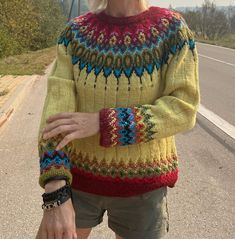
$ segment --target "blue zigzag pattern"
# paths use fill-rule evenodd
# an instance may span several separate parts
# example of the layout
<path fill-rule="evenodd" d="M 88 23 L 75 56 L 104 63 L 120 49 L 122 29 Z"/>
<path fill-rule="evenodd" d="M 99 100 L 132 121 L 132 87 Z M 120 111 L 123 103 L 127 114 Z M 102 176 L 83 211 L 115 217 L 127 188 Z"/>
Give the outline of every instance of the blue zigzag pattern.
<path fill-rule="evenodd" d="M 70 161 L 68 157 L 63 151 L 59 150 L 58 151 L 54 150 L 50 150 L 43 153 L 43 154 L 40 158 L 40 169 L 41 173 L 46 170 L 53 165 L 59 165 L 64 167 L 69 170 L 70 170 L 71 166 Z"/>

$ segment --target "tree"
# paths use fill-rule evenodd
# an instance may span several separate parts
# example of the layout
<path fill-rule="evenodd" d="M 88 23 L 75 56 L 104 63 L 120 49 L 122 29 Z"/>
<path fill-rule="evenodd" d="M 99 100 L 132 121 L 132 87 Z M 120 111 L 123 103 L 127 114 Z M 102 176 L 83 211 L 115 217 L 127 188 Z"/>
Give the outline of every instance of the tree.
<path fill-rule="evenodd" d="M 235 6 L 230 5 L 228 8 L 228 16 L 230 29 L 231 33 L 235 33 Z"/>
<path fill-rule="evenodd" d="M 170 4 L 168 8 L 170 9 L 174 9 L 171 4 Z"/>
<path fill-rule="evenodd" d="M 0 0 L 0 39 L 0 43 L 5 45 L 4 49 L 0 51 L 3 53 L 0 56 L 7 55 L 18 54 L 23 51 L 30 50 L 35 50 L 40 49 L 54 45 L 56 41 L 57 36 L 64 26 L 66 19 L 63 14 L 60 1 L 58 0 L 10 0 L 6 1 L 4 0 Z M 15 50 L 13 52 L 9 50 L 9 46 L 8 41 L 12 42 L 12 46 Z"/>
<path fill-rule="evenodd" d="M 204 38 L 214 40 L 220 38 L 224 35 L 230 32 L 230 28 L 228 19 L 225 12 L 217 8 L 215 3 L 210 1 L 211 0 L 205 0 L 201 8 L 198 8 L 194 11 L 190 11 L 188 10 L 183 14 L 187 22 L 192 29 L 193 30 L 198 34 Z"/>
<path fill-rule="evenodd" d="M 1 11 L 0 20 L 0 24 L 2 28 L 4 28 L 9 35 L 9 38 L 13 38 L 17 41 L 18 41 L 21 48 L 26 48 L 30 45 L 30 41 L 33 37 L 38 27 L 38 25 L 37 20 L 35 16 L 36 12 L 34 8 L 33 1 L 31 0 L 11 0 L 7 1 L 3 0 L 0 0 Z"/>
<path fill-rule="evenodd" d="M 214 40 L 221 37 L 225 34 L 229 33 L 229 23 L 226 14 L 222 10 L 218 10 L 215 3 L 214 2 L 210 2 L 210 0 L 205 0 L 202 6 L 202 32 L 210 39 Z"/>
<path fill-rule="evenodd" d="M 64 26 L 65 23 L 67 19 L 63 14 L 63 10 L 59 0 L 54 0 L 33 0 L 34 2 L 35 11 L 37 11 L 37 15 L 35 16 L 37 20 L 38 26 L 37 30 L 34 35 L 32 39 L 30 48 L 33 50 L 41 49 L 52 45 L 55 44 L 58 35 Z"/>
<path fill-rule="evenodd" d="M 201 12 L 197 10 L 195 11 L 187 10 L 187 12 L 183 13 L 183 15 L 187 23 L 190 27 L 193 30 L 197 33 L 201 32 L 202 31 L 201 26 L 202 19 L 201 18 Z"/>
<path fill-rule="evenodd" d="M 231 32 L 234 33 L 235 33 L 235 13 L 231 19 Z"/>

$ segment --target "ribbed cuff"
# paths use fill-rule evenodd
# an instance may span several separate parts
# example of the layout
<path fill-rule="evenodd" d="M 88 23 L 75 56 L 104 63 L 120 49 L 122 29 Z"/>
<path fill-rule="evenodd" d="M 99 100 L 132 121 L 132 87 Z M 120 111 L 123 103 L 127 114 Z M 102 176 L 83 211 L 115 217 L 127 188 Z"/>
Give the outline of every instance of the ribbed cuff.
<path fill-rule="evenodd" d="M 42 188 L 45 188 L 45 184 L 50 180 L 50 178 L 58 176 L 58 177 L 62 177 L 67 178 L 67 180 L 71 185 L 72 181 L 72 175 L 70 171 L 71 165 L 70 166 L 70 161 L 67 155 L 63 151 L 59 150 L 60 151 L 55 150 L 51 150 L 43 153 L 40 158 L 40 172 L 39 183 Z"/>
<path fill-rule="evenodd" d="M 124 107 L 120 107 L 118 108 L 105 108 L 101 110 L 100 111 L 100 135 L 101 133 L 100 141 L 100 145 L 105 147 L 122 146 L 133 144 L 137 143 L 138 141 L 139 131 L 138 133 L 137 123 L 136 123 L 138 119 L 136 115 L 136 110 L 133 106 L 133 108 L 129 107 L 125 108 Z"/>
<path fill-rule="evenodd" d="M 115 141 L 114 143 L 112 140 L 112 133 L 114 133 L 114 129 L 111 124 L 110 121 L 111 117 L 113 117 L 113 124 L 115 120 L 115 115 L 114 117 L 115 112 L 113 110 L 113 115 L 110 109 L 103 109 L 99 111 L 99 116 L 100 122 L 99 120 L 100 126 L 100 145 L 104 147 L 107 147 L 114 146 Z"/>
<path fill-rule="evenodd" d="M 57 180 L 64 180 L 68 181 L 68 178 L 66 176 L 62 175 L 58 175 L 54 176 L 50 176 L 52 177 L 46 179 L 44 182 L 44 184 L 46 184 L 52 181 Z"/>

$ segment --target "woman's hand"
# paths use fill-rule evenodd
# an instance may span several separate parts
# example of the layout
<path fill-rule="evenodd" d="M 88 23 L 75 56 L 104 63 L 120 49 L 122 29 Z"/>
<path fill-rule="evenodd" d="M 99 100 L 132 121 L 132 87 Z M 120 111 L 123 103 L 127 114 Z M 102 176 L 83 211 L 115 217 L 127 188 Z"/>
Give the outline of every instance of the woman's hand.
<path fill-rule="evenodd" d="M 57 150 L 61 149 L 71 141 L 75 139 L 83 138 L 91 136 L 99 132 L 100 128 L 99 127 L 99 112 L 91 113 L 77 112 L 73 112 L 69 113 L 65 112 L 66 113 L 60 113 L 50 116 L 47 120 L 48 125 L 46 126 L 42 132 L 43 134 L 43 138 L 46 139 L 53 137 L 61 133 L 65 135 L 64 139 L 60 142 L 56 149 Z"/>
<path fill-rule="evenodd" d="M 36 239 L 77 239 L 75 219 L 75 213 L 72 202 L 71 198 L 65 202 L 58 207 L 52 209 L 48 211 L 44 211 L 43 216 L 40 227 L 37 234 Z M 53 180 L 45 185 L 45 192 L 48 193 L 56 190 L 60 188 L 66 184 L 65 180 Z"/>
<path fill-rule="evenodd" d="M 38 234 L 36 238 L 37 239 L 77 239 L 76 229 L 75 218 L 75 214 L 71 198 L 65 202 L 58 207 L 52 209 L 48 211 L 44 211 L 42 220 Z"/>

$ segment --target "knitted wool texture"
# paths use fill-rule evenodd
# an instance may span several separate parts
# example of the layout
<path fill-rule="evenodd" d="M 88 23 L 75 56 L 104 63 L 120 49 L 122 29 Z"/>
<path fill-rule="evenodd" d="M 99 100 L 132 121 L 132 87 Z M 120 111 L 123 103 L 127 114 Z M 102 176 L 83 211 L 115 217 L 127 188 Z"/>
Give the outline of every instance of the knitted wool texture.
<path fill-rule="evenodd" d="M 110 196 L 130 196 L 140 194 L 163 186 L 174 187 L 178 177 L 178 156 L 175 141 L 175 134 L 193 129 L 195 125 L 200 98 L 198 71 L 198 56 L 193 35 L 182 16 L 173 10 L 157 7 L 150 7 L 149 9 L 135 16 L 123 17 L 113 17 L 103 12 L 97 14 L 88 12 L 69 21 L 58 39 L 56 61 L 48 78 L 47 92 L 42 115 L 38 137 L 38 145 L 40 161 L 40 171 L 39 184 L 44 189 L 46 180 L 61 177 L 67 177 L 73 188 L 92 193 Z M 55 148 L 62 139 L 62 134 L 44 141 L 40 132 L 45 126 L 47 117 L 60 112 L 99 112 L 100 118 L 100 132 L 95 135 L 86 138 L 74 140 L 58 152 Z"/>

